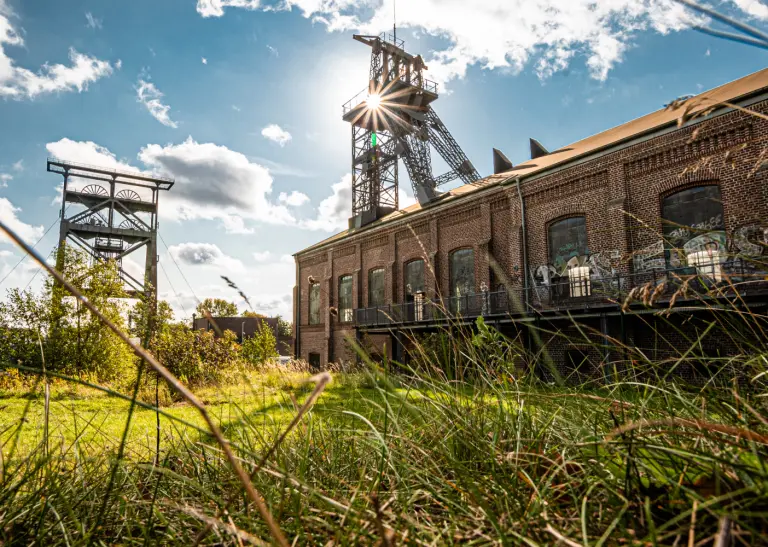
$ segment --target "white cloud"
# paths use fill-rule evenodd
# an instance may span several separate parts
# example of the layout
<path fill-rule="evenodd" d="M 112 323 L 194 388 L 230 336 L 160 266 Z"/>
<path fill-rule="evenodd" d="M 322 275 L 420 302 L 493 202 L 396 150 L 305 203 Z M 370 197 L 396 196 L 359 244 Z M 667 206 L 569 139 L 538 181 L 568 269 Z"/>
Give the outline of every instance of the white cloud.
<path fill-rule="evenodd" d="M 280 193 L 278 199 L 280 202 L 293 207 L 297 207 L 307 203 L 310 199 L 307 195 L 301 192 L 296 191 L 292 191 L 290 194 L 283 192 Z"/>
<path fill-rule="evenodd" d="M 74 141 L 68 138 L 63 138 L 58 141 L 46 144 L 46 149 L 53 157 L 90 165 L 112 169 L 134 172 L 138 173 L 140 170 L 132 166 L 125 161 L 118 160 L 116 156 L 106 148 L 99 145 L 91 141 Z"/>
<path fill-rule="evenodd" d="M 432 52 L 427 60 L 432 78 L 441 82 L 464 77 L 469 66 L 479 65 L 483 68 L 520 71 L 531 62 L 542 79 L 566 68 L 578 59 L 583 60 L 594 78 L 604 80 L 611 69 L 621 61 L 639 33 L 652 31 L 664 34 L 686 28 L 705 19 L 673 0 L 477 0 L 470 4 L 454 0 L 412 0 L 397 6 L 398 27 L 426 33 L 439 38 L 447 44 L 443 48 Z M 391 29 L 393 0 L 282 0 L 265 7 L 270 10 L 296 8 L 306 17 L 325 25 L 328 30 L 338 32 L 359 31 L 365 34 L 374 34 Z M 743 12 L 763 18 L 766 6 L 758 0 L 730 0 Z M 223 9 L 209 10 L 209 15 L 223 16 Z M 238 0 L 252 10 L 255 3 Z M 237 6 L 234 1 L 225 5 Z"/>
<path fill-rule="evenodd" d="M 24 169 L 23 159 L 20 159 L 12 165 L 12 169 L 17 172 L 21 172 L 25 170 Z"/>
<path fill-rule="evenodd" d="M 296 220 L 286 206 L 270 200 L 273 180 L 268 169 L 250 160 L 243 154 L 212 143 L 199 143 L 190 137 L 180 144 L 149 144 L 140 150 L 138 158 L 143 164 L 143 168 L 139 169 L 116 157 L 111 151 L 92 142 L 81 142 L 64 139 L 46 145 L 52 155 L 73 161 L 133 172 L 146 172 L 175 179 L 175 186 L 161 197 L 160 215 L 173 220 L 191 220 L 196 219 L 219 220 L 224 228 L 231 233 L 251 233 L 252 229 L 245 226 L 247 221 L 282 225 L 295 224 Z"/>
<path fill-rule="evenodd" d="M 189 242 L 170 246 L 168 250 L 175 260 L 181 263 L 191 266 L 206 266 L 211 267 L 225 271 L 243 271 L 244 267 L 241 261 L 225 254 L 221 250 L 217 245 L 209 243 L 197 243 Z"/>
<path fill-rule="evenodd" d="M 35 243 L 42 235 L 44 230 L 42 226 L 33 226 L 22 221 L 18 218 L 18 214 L 22 210 L 16 207 L 6 198 L 0 197 L 0 221 L 2 222 L 19 236 L 24 241 L 31 244 Z M 0 231 L 0 242 L 11 242 L 4 232 Z"/>
<path fill-rule="evenodd" d="M 236 215 L 226 215 L 221 218 L 221 224 L 227 234 L 253 234 L 255 230 L 246 226 L 243 217 Z"/>
<path fill-rule="evenodd" d="M 272 253 L 268 251 L 263 251 L 265 252 L 256 252 L 252 253 L 253 259 L 257 262 L 265 262 L 269 261 L 272 257 Z"/>
<path fill-rule="evenodd" d="M 259 0 L 198 0 L 196 8 L 198 13 L 204 17 L 219 17 L 223 16 L 225 7 L 236 7 L 254 10 L 258 8 L 260 4 Z"/>
<path fill-rule="evenodd" d="M 176 184 L 164 199 L 165 206 L 161 208 L 161 213 L 180 219 L 204 218 L 209 219 L 221 219 L 230 215 L 238 215 L 245 218 L 272 224 L 287 224 L 295 221 L 285 206 L 272 203 L 268 198 L 272 190 L 272 177 L 266 168 L 251 161 L 243 154 L 212 143 L 198 143 L 190 137 L 181 144 L 160 146 L 152 143 L 140 150 L 139 159 L 150 168 L 175 179 Z"/>
<path fill-rule="evenodd" d="M 351 215 L 352 207 L 352 195 L 351 174 L 345 174 L 340 181 L 331 186 L 332 194 L 319 203 L 317 219 L 303 221 L 303 227 L 313 230 L 324 230 L 330 232 L 345 229 L 348 225 L 348 220 Z"/>
<path fill-rule="evenodd" d="M 711 52 L 709 48 L 708 47 L 705 53 L 705 57 L 706 55 L 707 57 L 711 55 Z"/>
<path fill-rule="evenodd" d="M 293 256 L 291 255 L 285 254 L 280 257 L 280 262 L 282 263 L 294 265 L 295 264 L 295 260 Z"/>
<path fill-rule="evenodd" d="M 9 174 L 5 173 L 0 173 L 0 188 L 7 187 L 9 182 L 13 179 L 13 176 Z"/>
<path fill-rule="evenodd" d="M 201 59 L 202 64 L 207 65 L 208 63 L 208 62 L 207 58 L 203 57 Z"/>
<path fill-rule="evenodd" d="M 341 180 L 331 186 L 332 194 L 320 202 L 316 218 L 302 221 L 299 225 L 303 228 L 313 230 L 322 230 L 330 232 L 348 229 L 348 221 L 352 214 L 352 191 L 351 174 L 345 174 Z M 406 189 L 399 187 L 399 209 L 404 209 L 418 202 Z"/>
<path fill-rule="evenodd" d="M 14 15 L 6 4 L 0 0 L 0 97 L 10 97 L 18 100 L 34 98 L 42 94 L 67 91 L 76 91 L 81 92 L 87 89 L 89 84 L 112 74 L 114 69 L 110 62 L 101 60 L 78 52 L 72 47 L 69 51 L 70 66 L 45 63 L 37 73 L 22 67 L 17 67 L 6 51 L 7 46 L 25 47 L 25 43 L 21 33 L 11 23 L 10 18 Z"/>
<path fill-rule="evenodd" d="M 753 17 L 764 20 L 768 19 L 768 6 L 760 0 L 731 0 L 740 10 Z"/>
<path fill-rule="evenodd" d="M 273 56 L 278 57 L 279 57 L 279 52 L 277 48 L 267 44 L 266 47 Z"/>
<path fill-rule="evenodd" d="M 163 104 L 161 100 L 164 95 L 153 83 L 140 79 L 136 88 L 138 102 L 144 105 L 153 117 L 163 125 L 173 128 L 177 128 L 178 124 L 169 117 L 170 106 Z"/>
<path fill-rule="evenodd" d="M 86 12 L 85 16 L 87 21 L 86 27 L 93 29 L 101 29 L 103 21 L 94 17 L 91 12 Z"/>
<path fill-rule="evenodd" d="M 232 109 L 237 112 L 240 112 L 241 110 L 241 108 L 240 107 L 236 105 L 232 105 Z"/>
<path fill-rule="evenodd" d="M 271 124 L 263 128 L 261 132 L 262 136 L 280 145 L 281 147 L 286 145 L 292 138 L 291 134 L 276 124 Z"/>

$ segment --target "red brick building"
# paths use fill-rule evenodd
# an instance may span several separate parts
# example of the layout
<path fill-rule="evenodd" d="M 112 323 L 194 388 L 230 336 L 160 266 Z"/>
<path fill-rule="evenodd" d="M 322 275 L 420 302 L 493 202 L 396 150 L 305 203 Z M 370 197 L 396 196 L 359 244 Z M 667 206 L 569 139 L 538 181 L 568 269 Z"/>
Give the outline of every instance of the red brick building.
<path fill-rule="evenodd" d="M 503 329 L 519 329 L 536 320 L 568 329 L 566 312 L 604 333 L 641 346 L 648 334 L 632 322 L 632 315 L 648 314 L 648 306 L 636 305 L 622 311 L 622 305 L 632 288 L 647 286 L 658 291 L 656 306 L 668 306 L 676 273 L 695 274 L 701 283 L 716 285 L 726 279 L 763 279 L 760 262 L 768 259 L 768 119 L 768 68 L 687 100 L 682 106 L 663 109 L 551 152 L 533 149 L 533 159 L 456 190 L 425 208 L 415 204 L 363 227 L 342 232 L 297 253 L 294 303 L 295 353 L 320 367 L 334 361 L 355 359 L 346 340 L 366 338 L 380 352 L 403 359 L 399 332 L 436 329 L 451 319 L 472 322 L 480 315 Z M 744 293 L 758 305 L 765 300 L 764 285 L 751 283 Z M 567 346 L 551 355 L 557 366 L 567 366 Z"/>

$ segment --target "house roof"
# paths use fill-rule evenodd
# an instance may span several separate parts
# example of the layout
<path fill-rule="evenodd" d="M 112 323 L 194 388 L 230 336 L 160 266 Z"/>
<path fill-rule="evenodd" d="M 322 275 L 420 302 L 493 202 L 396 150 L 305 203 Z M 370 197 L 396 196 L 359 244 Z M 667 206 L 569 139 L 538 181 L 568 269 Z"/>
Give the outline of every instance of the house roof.
<path fill-rule="evenodd" d="M 768 88 L 768 68 L 762 70 L 694 96 L 677 108 L 664 108 L 638 118 L 553 151 L 546 155 L 524 162 L 505 172 L 489 176 L 472 183 L 461 186 L 449 191 L 445 197 L 430 207 L 441 206 L 465 195 L 514 177 L 525 178 L 569 163 L 650 133 L 656 132 L 665 127 L 676 124 L 684 113 L 689 117 L 701 113 L 714 106 L 727 102 L 734 102 Z M 304 249 L 302 253 L 354 234 L 373 228 L 414 213 L 423 208 L 417 203 L 406 208 L 394 212 L 362 228 L 346 230 Z"/>

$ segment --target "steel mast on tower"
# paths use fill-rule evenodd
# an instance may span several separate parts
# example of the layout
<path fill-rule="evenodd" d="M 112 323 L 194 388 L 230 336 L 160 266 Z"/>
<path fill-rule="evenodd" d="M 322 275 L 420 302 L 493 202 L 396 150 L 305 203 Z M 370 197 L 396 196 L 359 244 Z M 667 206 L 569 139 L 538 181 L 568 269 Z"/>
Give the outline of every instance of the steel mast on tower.
<path fill-rule="evenodd" d="M 424 78 L 423 73 L 427 68 L 420 55 L 412 55 L 403 50 L 404 42 L 391 35 L 382 34 L 378 36 L 355 35 L 354 39 L 372 48 L 368 88 L 360 92 L 343 106 L 343 119 L 352 125 L 352 179 L 353 190 L 352 217 L 349 222 L 350 228 L 363 226 L 393 211 L 398 209 L 398 159 L 403 158 L 415 195 L 422 206 L 439 198 L 438 186 L 457 178 L 468 184 L 481 177 L 430 105 L 438 97 L 436 84 Z M 450 171 L 435 178 L 432 171 L 430 144 L 450 167 Z"/>
<path fill-rule="evenodd" d="M 126 283 L 128 295 L 135 298 L 148 298 L 157 287 L 157 241 L 159 192 L 170 190 L 175 181 L 169 179 L 79 164 L 49 157 L 46 170 L 63 176 L 63 185 L 59 243 L 60 251 L 67 244 L 72 243 L 84 251 L 94 260 L 115 260 L 121 279 Z M 142 249 L 146 251 L 144 280 L 138 280 L 123 268 L 123 258 Z M 97 182 L 72 187 L 73 180 L 78 181 L 85 180 Z M 73 204 L 77 210 L 68 217 L 67 212 Z M 57 264 L 57 268 L 61 271 L 63 264 Z M 58 255 L 63 260 L 63 252 Z"/>

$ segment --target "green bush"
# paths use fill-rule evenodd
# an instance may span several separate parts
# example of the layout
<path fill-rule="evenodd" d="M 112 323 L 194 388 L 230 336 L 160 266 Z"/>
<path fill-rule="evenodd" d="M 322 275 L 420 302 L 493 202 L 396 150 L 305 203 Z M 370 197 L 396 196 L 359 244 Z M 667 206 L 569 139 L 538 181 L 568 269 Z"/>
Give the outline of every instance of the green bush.
<path fill-rule="evenodd" d="M 242 350 L 243 358 L 252 365 L 260 365 L 279 356 L 276 339 L 271 329 L 267 323 L 262 321 L 255 335 L 243 341 Z"/>
<path fill-rule="evenodd" d="M 41 369 L 44 362 L 48 370 L 75 376 L 87 375 L 103 382 L 111 382 L 120 378 L 127 368 L 132 368 L 132 352 L 117 336 L 86 308 L 67 294 L 49 278 L 42 291 L 36 293 L 14 289 L 8 291 L 6 299 L 0 303 L 0 361 Z M 125 328 L 123 304 L 118 300 L 126 295 L 114 261 L 90 263 L 85 254 L 66 247 L 62 252 L 63 275 L 83 293 L 96 308 L 121 329 Z"/>
<path fill-rule="evenodd" d="M 184 382 L 192 386 L 218 384 L 237 370 L 241 360 L 241 348 L 236 342 L 236 336 L 231 330 L 224 331 L 223 335 L 217 338 L 212 331 L 199 330 L 192 332 L 186 324 L 176 323 L 167 326 L 158 336 L 157 353 L 162 363 L 175 375 Z"/>

